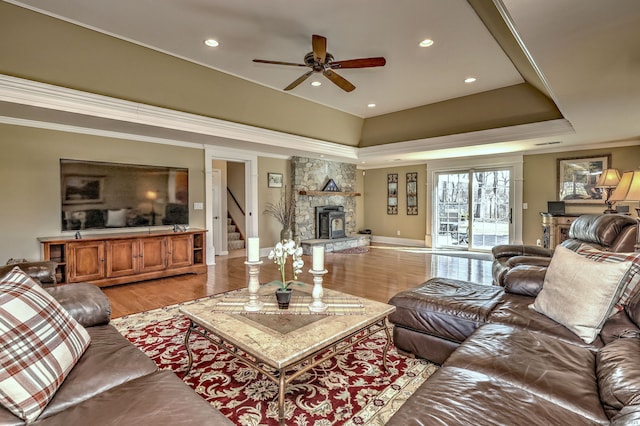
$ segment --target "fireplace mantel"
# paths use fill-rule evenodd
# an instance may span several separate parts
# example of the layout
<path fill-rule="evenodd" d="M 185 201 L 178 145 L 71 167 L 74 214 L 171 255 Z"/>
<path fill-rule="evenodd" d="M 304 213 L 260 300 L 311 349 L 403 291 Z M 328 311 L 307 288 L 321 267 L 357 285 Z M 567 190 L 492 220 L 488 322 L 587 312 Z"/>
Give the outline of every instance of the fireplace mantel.
<path fill-rule="evenodd" d="M 329 191 L 307 190 L 298 191 L 299 195 L 314 196 L 345 196 L 352 197 L 362 195 L 358 192 L 343 192 Z"/>

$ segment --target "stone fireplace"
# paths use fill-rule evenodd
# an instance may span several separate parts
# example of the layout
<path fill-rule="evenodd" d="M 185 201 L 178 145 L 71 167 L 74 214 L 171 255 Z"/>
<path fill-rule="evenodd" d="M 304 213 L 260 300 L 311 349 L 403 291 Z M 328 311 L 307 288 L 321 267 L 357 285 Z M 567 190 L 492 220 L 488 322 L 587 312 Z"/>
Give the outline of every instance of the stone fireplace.
<path fill-rule="evenodd" d="M 352 235 L 356 233 L 356 216 L 355 212 L 356 204 L 354 197 L 341 194 L 356 191 L 356 165 L 303 157 L 292 157 L 291 162 L 291 182 L 293 193 L 296 198 L 296 203 L 294 219 L 294 235 L 302 241 L 319 238 L 316 227 L 317 220 L 316 215 L 316 207 L 337 206 L 343 207 L 340 214 L 344 215 L 341 222 L 343 226 L 343 237 Z M 331 178 L 340 190 L 338 193 L 326 192 L 319 195 L 300 195 L 299 191 L 321 191 Z M 339 232 L 336 228 L 333 238 L 342 238 L 337 236 Z M 340 225 L 340 221 L 334 221 L 334 226 Z"/>
<path fill-rule="evenodd" d="M 346 237 L 344 206 L 315 206 L 316 226 L 316 239 L 333 239 Z"/>

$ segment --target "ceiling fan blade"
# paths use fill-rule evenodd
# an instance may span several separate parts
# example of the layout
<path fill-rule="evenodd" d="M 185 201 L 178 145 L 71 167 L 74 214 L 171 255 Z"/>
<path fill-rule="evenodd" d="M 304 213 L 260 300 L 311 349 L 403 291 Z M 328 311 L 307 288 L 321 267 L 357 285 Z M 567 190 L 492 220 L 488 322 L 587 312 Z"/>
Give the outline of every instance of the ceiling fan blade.
<path fill-rule="evenodd" d="M 314 71 L 312 70 L 303 75 L 290 84 L 286 87 L 284 88 L 285 92 L 293 89 L 308 78 L 310 75 L 314 73 Z"/>
<path fill-rule="evenodd" d="M 318 35 L 312 35 L 312 45 L 314 56 L 315 61 L 324 64 L 326 56 L 327 44 L 327 40 L 325 37 Z"/>
<path fill-rule="evenodd" d="M 374 67 L 383 66 L 387 63 L 384 57 L 373 57 L 371 58 L 367 58 L 355 59 L 349 60 L 337 61 L 330 63 L 330 67 L 334 69 L 360 68 Z"/>
<path fill-rule="evenodd" d="M 302 64 L 287 62 L 275 61 L 256 59 L 254 59 L 253 62 L 259 63 L 272 64 L 281 65 L 296 66 L 305 67 L 308 65 L 304 64 Z"/>
<path fill-rule="evenodd" d="M 326 77 L 339 87 L 347 92 L 352 92 L 355 88 L 355 86 L 347 80 L 342 77 L 330 69 L 326 69 L 323 73 Z"/>

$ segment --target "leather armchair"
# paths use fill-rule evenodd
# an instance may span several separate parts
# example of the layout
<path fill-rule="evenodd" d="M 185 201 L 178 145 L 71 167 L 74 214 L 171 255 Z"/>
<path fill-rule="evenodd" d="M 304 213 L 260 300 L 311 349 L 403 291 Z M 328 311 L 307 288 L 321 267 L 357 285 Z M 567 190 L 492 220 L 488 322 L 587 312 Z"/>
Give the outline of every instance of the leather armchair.
<path fill-rule="evenodd" d="M 541 289 L 545 274 L 554 250 L 536 246 L 522 245 L 499 245 L 492 248 L 492 252 L 494 260 L 492 265 L 493 283 L 504 287 L 509 292 L 531 296 L 535 296 Z M 575 251 L 583 244 L 588 244 L 600 250 L 615 252 L 633 252 L 635 242 L 637 221 L 630 216 L 614 214 L 598 215 L 582 215 L 573 222 L 569 230 L 568 239 L 562 242 L 561 245 Z"/>

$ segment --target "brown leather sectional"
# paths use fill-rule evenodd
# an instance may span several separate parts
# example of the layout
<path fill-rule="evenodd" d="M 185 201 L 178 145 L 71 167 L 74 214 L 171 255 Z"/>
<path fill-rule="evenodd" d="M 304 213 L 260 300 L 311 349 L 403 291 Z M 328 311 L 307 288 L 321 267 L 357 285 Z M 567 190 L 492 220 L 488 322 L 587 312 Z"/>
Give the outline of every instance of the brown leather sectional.
<path fill-rule="evenodd" d="M 70 284 L 46 289 L 50 294 L 67 309 L 76 320 L 85 327 L 91 337 L 91 343 L 43 412 L 33 425 L 94 425 L 168 426 L 183 425 L 232 425 L 230 421 L 198 395 L 172 372 L 159 370 L 153 361 L 121 335 L 114 327 L 110 325 L 110 305 L 108 299 L 98 287 L 90 284 Z M 0 405 L 0 426 L 24 425 L 23 421 Z M 46 265 L 36 265 L 35 270 L 46 277 Z"/>
<path fill-rule="evenodd" d="M 584 215 L 577 218 L 570 227 L 567 239 L 560 244 L 565 247 L 575 251 L 583 244 L 587 244 L 599 250 L 615 252 L 633 252 L 636 239 L 636 220 L 630 216 L 614 214 Z M 494 284 L 506 287 L 514 286 L 536 288 L 542 285 L 546 270 L 553 254 L 553 250 L 536 246 L 522 245 L 501 245 L 493 247 L 492 252 L 494 259 L 492 269 Z"/>
<path fill-rule="evenodd" d="M 539 290 L 531 281 L 520 286 L 517 279 L 506 287 L 478 284 L 435 277 L 414 289 L 399 293 L 388 302 L 398 308 L 389 318 L 394 325 L 394 343 L 398 349 L 443 365 L 408 400 L 390 420 L 389 425 L 591 425 L 595 424 L 640 425 L 640 294 L 636 295 L 622 310 L 607 320 L 600 334 L 592 344 L 587 344 L 565 327 L 530 308 Z M 621 226 L 619 234 L 629 232 L 626 226 Z M 605 219 L 611 225 L 619 219 Z"/>

